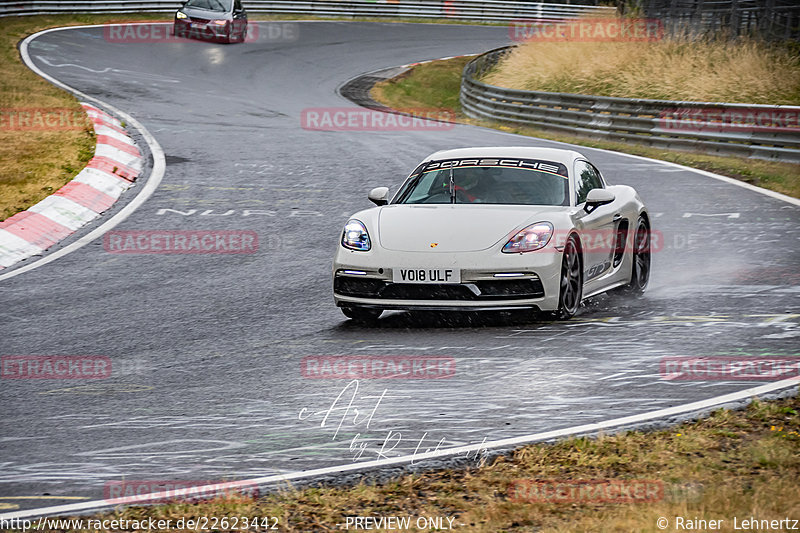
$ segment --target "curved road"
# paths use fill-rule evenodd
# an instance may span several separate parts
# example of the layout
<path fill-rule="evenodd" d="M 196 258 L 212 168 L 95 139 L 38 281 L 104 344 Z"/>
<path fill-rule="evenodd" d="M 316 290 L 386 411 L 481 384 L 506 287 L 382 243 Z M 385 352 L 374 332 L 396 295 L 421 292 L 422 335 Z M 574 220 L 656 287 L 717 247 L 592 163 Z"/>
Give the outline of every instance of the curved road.
<path fill-rule="evenodd" d="M 5 511 L 67 502 L 41 496 L 101 498 L 105 482 L 120 480 L 229 480 L 376 459 L 386 438 L 385 455 L 395 456 L 440 445 L 444 447 L 552 430 L 685 403 L 751 387 L 754 382 L 660 380 L 659 363 L 666 356 L 798 354 L 800 207 L 687 170 L 581 147 L 612 183 L 632 184 L 646 201 L 664 238 L 663 249 L 654 254 L 652 285 L 643 300 L 596 297 L 575 320 L 564 323 L 537 322 L 523 315 L 387 315 L 373 328 L 348 323 L 331 301 L 331 258 L 346 215 L 369 205 L 365 192 L 377 185 L 397 186 L 418 160 L 435 150 L 472 145 L 564 146 L 465 125 L 448 130 L 393 132 L 320 132 L 301 129 L 300 113 L 308 107 L 355 107 L 337 93 L 337 86 L 366 71 L 439 57 L 478 52 L 507 44 L 507 30 L 495 27 L 374 23 L 300 22 L 298 39 L 226 46 L 197 41 L 139 44 L 105 42 L 102 27 L 51 32 L 32 41 L 30 53 L 37 66 L 61 81 L 130 113 L 158 139 L 167 155 L 167 171 L 159 190 L 116 230 L 252 230 L 259 235 L 260 249 L 250 255 L 123 255 L 106 253 L 100 240 L 45 266 L 0 282 L 0 353 L 4 355 L 100 355 L 112 358 L 112 377 L 100 381 L 4 380 L 0 383 L 1 433 L 0 505 Z M 454 357 L 456 375 L 440 380 L 361 380 L 353 405 L 373 418 L 354 421 L 337 410 L 323 427 L 323 414 L 348 382 L 306 378 L 301 373 L 301 358 L 316 355 L 433 355 Z"/>

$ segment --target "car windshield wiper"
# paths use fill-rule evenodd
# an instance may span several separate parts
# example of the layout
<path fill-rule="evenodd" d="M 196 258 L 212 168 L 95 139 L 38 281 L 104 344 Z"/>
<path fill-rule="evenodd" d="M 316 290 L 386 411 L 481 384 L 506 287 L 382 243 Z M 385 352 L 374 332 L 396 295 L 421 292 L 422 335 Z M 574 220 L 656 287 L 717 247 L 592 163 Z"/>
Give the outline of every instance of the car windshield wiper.
<path fill-rule="evenodd" d="M 456 204 L 456 192 L 453 174 L 453 167 L 451 166 L 449 170 L 449 182 L 450 204 Z"/>

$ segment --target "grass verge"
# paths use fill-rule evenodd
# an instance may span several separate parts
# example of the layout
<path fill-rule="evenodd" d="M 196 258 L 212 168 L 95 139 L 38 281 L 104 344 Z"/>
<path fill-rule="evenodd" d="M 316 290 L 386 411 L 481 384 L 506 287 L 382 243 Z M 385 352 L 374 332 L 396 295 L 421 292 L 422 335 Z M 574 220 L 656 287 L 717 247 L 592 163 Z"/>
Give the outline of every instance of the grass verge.
<path fill-rule="evenodd" d="M 395 109 L 412 108 L 444 108 L 453 110 L 458 121 L 502 130 L 523 135 L 573 144 L 622 152 L 676 163 L 724 175 L 800 199 L 800 165 L 754 159 L 718 156 L 660 149 L 636 144 L 590 139 L 586 137 L 565 134 L 533 128 L 470 119 L 463 115 L 458 99 L 461 75 L 464 65 L 472 58 L 455 58 L 419 65 L 398 77 L 378 83 L 372 90 L 371 95 L 375 100 Z"/>
<path fill-rule="evenodd" d="M 744 519 L 773 520 L 800 519 L 800 433 L 800 396 L 768 402 L 755 400 L 744 411 L 717 410 L 706 419 L 667 430 L 651 432 L 632 432 L 593 439 L 573 438 L 550 445 L 530 445 L 508 455 L 462 470 L 446 470 L 402 476 L 380 484 L 361 483 L 352 487 L 291 488 L 259 498 L 229 497 L 198 503 L 175 503 L 154 507 L 129 508 L 92 517 L 101 520 L 142 520 L 151 517 L 176 521 L 205 517 L 277 517 L 280 531 L 300 532 L 342 530 L 348 516 L 411 517 L 412 525 L 420 517 L 452 517 L 455 530 L 485 533 L 514 532 L 681 531 L 676 517 L 686 520 L 723 520 L 719 528 L 694 527 L 698 530 L 735 531 L 734 517 L 741 528 Z M 564 493 L 542 491 L 515 493 L 509 489 L 521 480 L 535 480 L 552 488 L 582 480 L 594 480 L 593 491 Z M 655 488 L 647 499 L 639 498 L 635 503 L 603 501 L 614 494 L 597 487 L 633 486 L 639 483 Z M 662 516 L 669 522 L 665 530 L 656 525 Z M 574 501 L 564 501 L 563 494 L 571 494 Z M 412 526 L 410 530 L 434 530 Z"/>

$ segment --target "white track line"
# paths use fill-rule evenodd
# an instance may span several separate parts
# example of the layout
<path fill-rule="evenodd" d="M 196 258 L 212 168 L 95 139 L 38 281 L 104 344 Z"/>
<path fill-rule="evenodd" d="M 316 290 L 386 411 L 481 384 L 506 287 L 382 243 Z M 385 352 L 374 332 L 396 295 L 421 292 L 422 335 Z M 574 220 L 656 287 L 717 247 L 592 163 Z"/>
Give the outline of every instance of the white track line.
<path fill-rule="evenodd" d="M 98 99 L 92 97 L 59 81 L 45 73 L 36 66 L 31 59 L 28 50 L 29 45 L 32 40 L 40 36 L 51 32 L 67 30 L 98 27 L 94 25 L 83 25 L 49 29 L 41 31 L 27 37 L 20 45 L 20 54 L 25 64 L 34 72 L 51 83 L 70 92 L 85 101 L 93 102 L 116 115 L 135 128 L 142 136 L 148 145 L 154 160 L 153 168 L 144 186 L 137 196 L 115 214 L 108 220 L 87 234 L 66 246 L 29 264 L 16 268 L 9 273 L 0 274 L 0 281 L 4 280 L 45 265 L 88 244 L 101 236 L 127 218 L 150 197 L 160 184 L 165 172 L 165 157 L 162 149 L 156 140 L 142 124 L 128 114 Z"/>
<path fill-rule="evenodd" d="M 611 150 L 589 147 L 584 147 L 558 141 L 548 141 L 551 142 L 556 142 L 570 146 L 610 153 L 649 162 L 662 164 L 683 170 L 692 172 L 737 186 L 792 204 L 796 206 L 800 206 L 800 199 L 795 198 L 778 192 L 762 188 L 737 179 L 694 168 L 689 167 L 675 163 Z"/>

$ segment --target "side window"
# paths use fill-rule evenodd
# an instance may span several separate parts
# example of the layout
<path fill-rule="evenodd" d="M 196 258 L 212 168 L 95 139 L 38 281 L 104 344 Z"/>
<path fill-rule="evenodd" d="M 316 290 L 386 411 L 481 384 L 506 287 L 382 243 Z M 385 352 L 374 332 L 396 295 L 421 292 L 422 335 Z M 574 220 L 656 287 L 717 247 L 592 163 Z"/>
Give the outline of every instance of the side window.
<path fill-rule="evenodd" d="M 589 191 L 596 188 L 604 188 L 602 180 L 597 170 L 592 165 L 585 161 L 579 160 L 575 164 L 575 178 L 576 200 L 576 205 L 580 204 L 584 202 Z"/>

